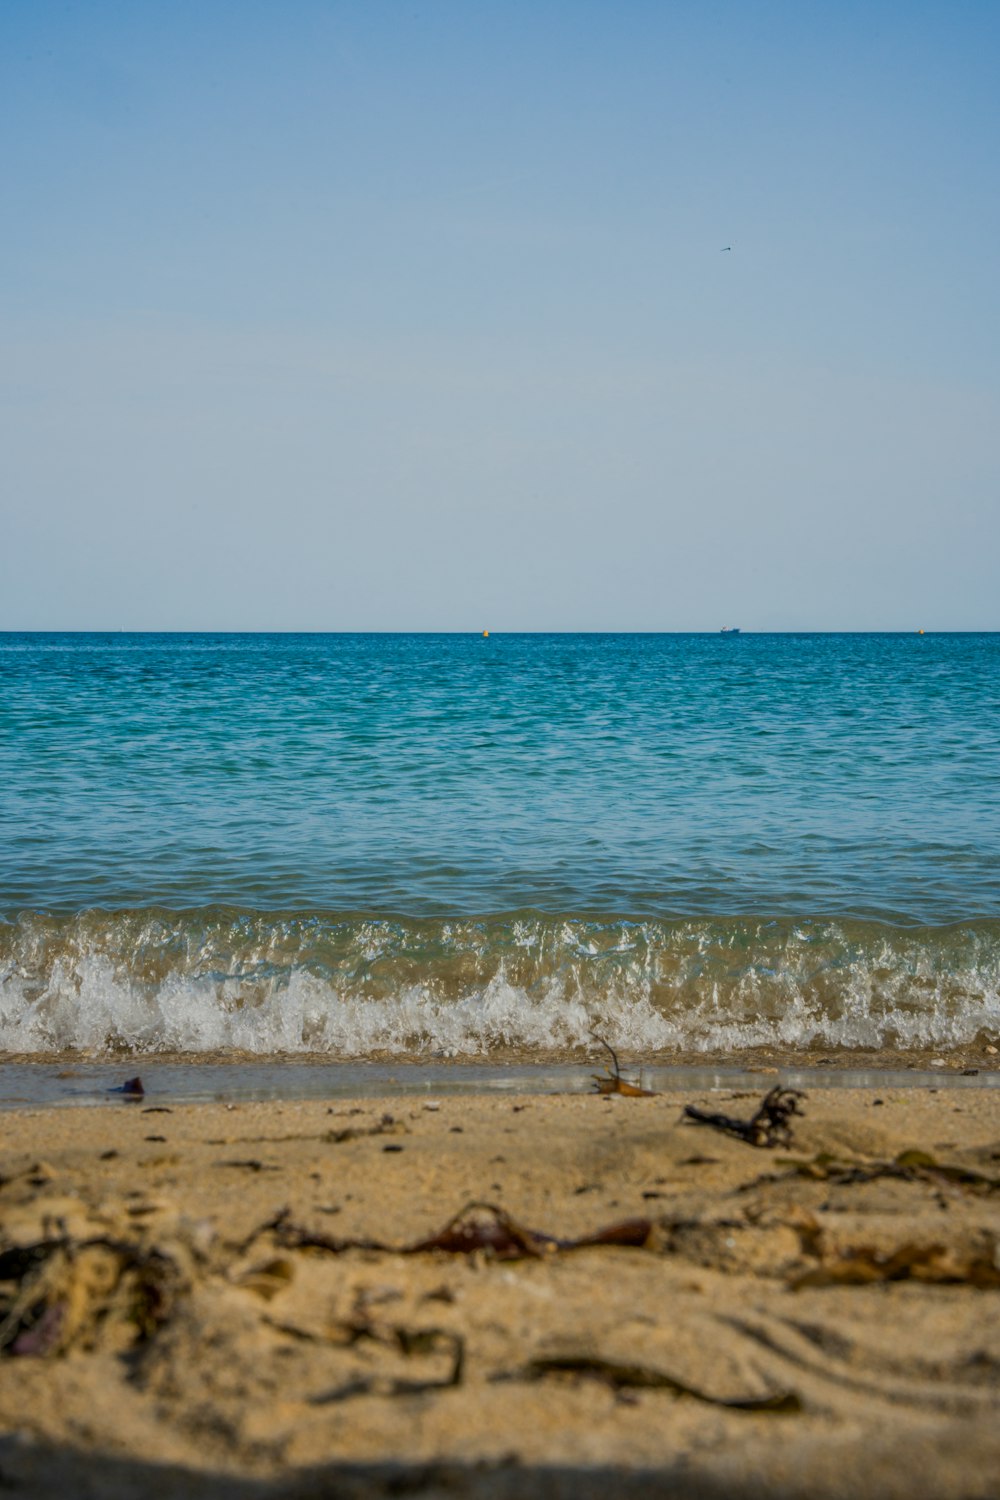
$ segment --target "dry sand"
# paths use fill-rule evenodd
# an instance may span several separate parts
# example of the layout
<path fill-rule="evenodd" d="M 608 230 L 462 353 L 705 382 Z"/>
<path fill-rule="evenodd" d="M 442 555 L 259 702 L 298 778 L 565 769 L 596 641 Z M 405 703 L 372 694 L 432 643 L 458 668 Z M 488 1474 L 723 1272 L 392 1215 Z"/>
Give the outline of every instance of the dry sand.
<path fill-rule="evenodd" d="M 791 1145 L 767 1150 L 680 1118 L 685 1102 L 749 1117 L 761 1092 L 615 1097 L 458 1097 L 182 1106 L 146 1101 L 16 1112 L 0 1116 L 0 1491 L 37 1496 L 424 1496 L 983 1497 L 1000 1495 L 1000 1090 L 810 1090 Z M 456 1249 L 423 1248 L 470 1199 L 497 1205 L 509 1219 L 478 1210 Z M 553 1246 L 632 1220 L 615 1244 Z"/>

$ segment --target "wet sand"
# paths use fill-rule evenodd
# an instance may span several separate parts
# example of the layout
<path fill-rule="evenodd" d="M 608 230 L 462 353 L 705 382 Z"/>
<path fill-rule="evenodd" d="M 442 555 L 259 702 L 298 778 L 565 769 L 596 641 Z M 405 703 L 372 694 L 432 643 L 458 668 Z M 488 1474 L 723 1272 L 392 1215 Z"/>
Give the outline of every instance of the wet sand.
<path fill-rule="evenodd" d="M 492 1048 L 489 1059 L 429 1058 L 423 1053 L 347 1059 L 307 1053 L 265 1057 L 229 1049 L 215 1053 L 165 1053 L 126 1058 L 69 1051 L 59 1054 L 5 1054 L 0 1064 L 0 1111 L 53 1104 L 107 1104 L 109 1091 L 129 1072 L 140 1071 L 147 1090 L 165 1103 L 276 1101 L 465 1093 L 540 1094 L 593 1092 L 593 1072 L 610 1060 L 595 1042 L 584 1056 L 578 1048 L 561 1055 Z M 999 1053 L 985 1038 L 976 1046 L 940 1051 L 933 1049 L 756 1049 L 736 1055 L 671 1052 L 664 1055 L 620 1056 L 627 1071 L 645 1087 L 662 1093 L 714 1088 L 764 1087 L 775 1081 L 797 1088 L 943 1087 L 1000 1088 Z"/>
<path fill-rule="evenodd" d="M 0 1115 L 0 1481 L 14 1492 L 43 1496 L 504 1496 L 987 1497 L 1000 1492 L 1000 1090 L 977 1087 L 810 1087 L 791 1142 L 766 1149 L 681 1117 L 686 1103 L 748 1119 L 773 1078 L 723 1090 L 695 1086 L 646 1098 L 500 1092 L 186 1104 L 151 1091 L 139 1101 L 12 1110 Z M 470 1201 L 481 1207 L 441 1233 Z"/>

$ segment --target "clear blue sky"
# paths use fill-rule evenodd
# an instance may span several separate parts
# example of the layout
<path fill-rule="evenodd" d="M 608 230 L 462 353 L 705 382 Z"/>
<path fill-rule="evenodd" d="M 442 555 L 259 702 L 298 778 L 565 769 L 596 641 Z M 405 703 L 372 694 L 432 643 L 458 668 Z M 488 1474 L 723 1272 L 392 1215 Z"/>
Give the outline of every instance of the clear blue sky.
<path fill-rule="evenodd" d="M 613 629 L 1000 627 L 1000 3 L 844 3 L 669 3 L 320 0 L 5 0 L 0 10 L 0 628 Z"/>

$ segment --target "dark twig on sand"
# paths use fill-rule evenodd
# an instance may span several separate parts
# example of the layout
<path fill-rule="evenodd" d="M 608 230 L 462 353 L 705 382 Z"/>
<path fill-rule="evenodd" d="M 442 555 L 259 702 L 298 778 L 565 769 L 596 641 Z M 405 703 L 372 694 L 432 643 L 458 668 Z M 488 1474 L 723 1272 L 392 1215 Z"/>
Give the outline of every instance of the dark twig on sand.
<path fill-rule="evenodd" d="M 800 1091 L 776 1086 L 766 1096 L 750 1120 L 744 1120 L 717 1112 L 709 1112 L 692 1105 L 685 1106 L 684 1117 L 696 1123 L 707 1125 L 734 1136 L 755 1147 L 770 1148 L 779 1145 L 790 1145 L 792 1141 L 791 1117 L 803 1114 L 800 1103 L 806 1096 Z"/>

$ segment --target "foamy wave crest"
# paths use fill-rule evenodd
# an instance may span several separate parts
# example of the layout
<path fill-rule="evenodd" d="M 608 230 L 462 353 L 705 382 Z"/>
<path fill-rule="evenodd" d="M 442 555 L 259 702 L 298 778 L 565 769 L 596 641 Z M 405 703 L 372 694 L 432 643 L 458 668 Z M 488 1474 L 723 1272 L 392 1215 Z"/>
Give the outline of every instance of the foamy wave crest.
<path fill-rule="evenodd" d="M 1000 1031 L 1000 923 L 985 921 L 944 928 L 901 929 L 867 922 L 730 920 L 588 920 L 528 913 L 455 922 L 377 919 L 332 913 L 264 914 L 216 908 L 191 911 L 82 912 L 70 917 L 28 913 L 0 925 L 0 1048 L 40 1054 L 68 1049 L 196 1053 L 232 1049 L 261 1055 L 315 1053 L 352 1058 L 382 1054 L 488 1055 L 508 1048 L 548 1055 L 588 1044 L 595 1029 L 615 1045 L 663 1055 L 674 1051 L 718 1053 L 757 1047 L 939 1048 L 995 1039 Z"/>

